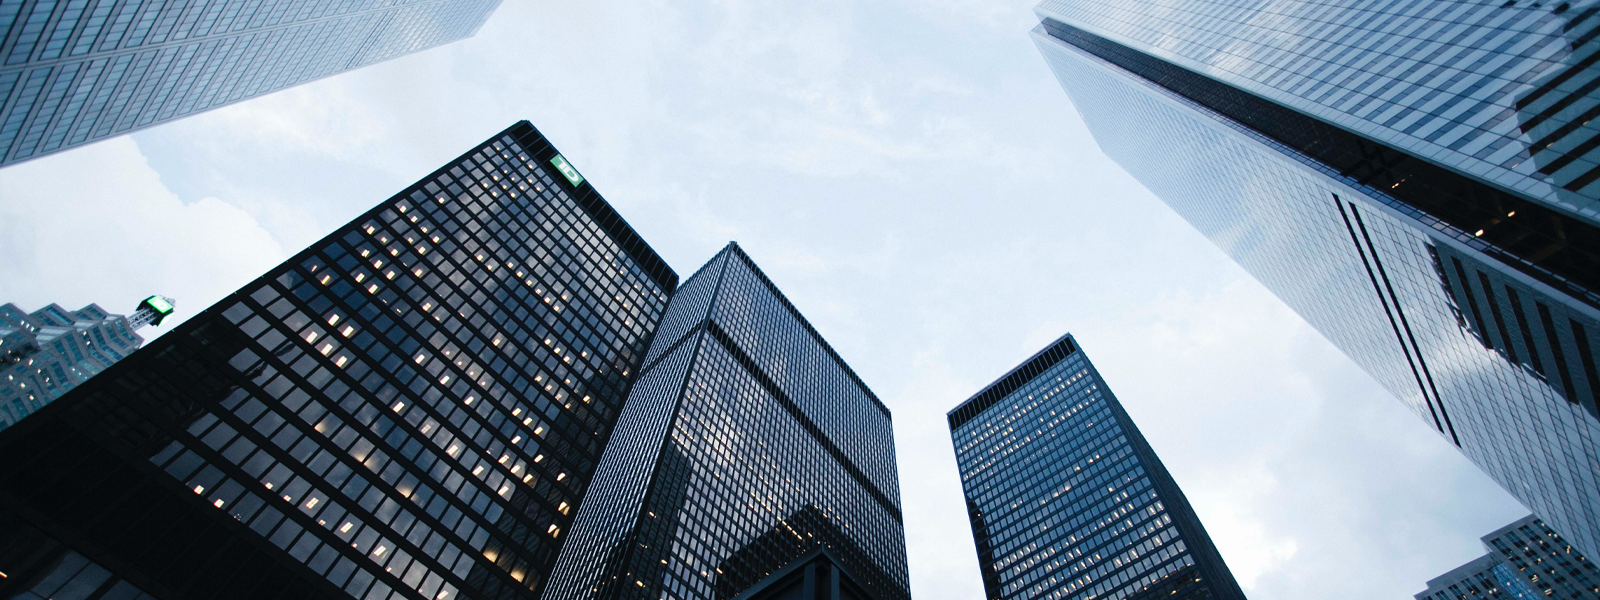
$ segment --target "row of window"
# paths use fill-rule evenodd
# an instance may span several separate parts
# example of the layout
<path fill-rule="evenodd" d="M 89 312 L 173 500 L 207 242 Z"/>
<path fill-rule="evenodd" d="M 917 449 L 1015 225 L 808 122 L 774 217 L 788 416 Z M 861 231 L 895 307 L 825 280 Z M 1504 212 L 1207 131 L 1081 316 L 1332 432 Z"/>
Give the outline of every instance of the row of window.
<path fill-rule="evenodd" d="M 0 115 L 0 150 L 9 159 L 23 158 L 110 135 L 250 97 L 456 39 L 469 33 L 485 17 L 491 1 L 462 0 L 401 7 L 389 12 L 368 13 L 219 38 L 209 38 L 105 57 L 93 55 L 65 64 L 0 73 L 0 97 L 6 97 L 18 85 L 22 90 Z M 15 60 L 26 60 L 26 54 L 11 53 Z"/>
<path fill-rule="evenodd" d="M 406 218 L 398 207 L 379 215 L 393 230 L 370 223 L 346 246 L 337 241 L 279 281 L 294 291 L 281 299 L 267 288 L 250 299 L 260 309 L 228 311 L 228 315 L 279 364 L 303 377 L 311 389 L 332 390 L 339 371 L 353 376 L 369 394 L 329 395 L 338 408 L 301 420 L 322 438 L 310 443 L 302 425 L 280 426 L 286 418 L 263 416 L 250 427 L 266 422 L 279 431 L 268 438 L 293 459 L 270 467 L 261 433 L 223 426 L 193 433 L 248 473 L 254 498 L 269 488 L 317 519 L 318 532 L 286 520 L 268 535 L 302 561 L 328 556 L 328 535 L 346 540 L 406 586 L 432 597 L 456 590 L 486 562 L 528 588 L 538 584 L 538 566 L 553 561 L 553 540 L 562 533 L 556 513 L 569 514 L 572 506 L 551 488 L 575 484 L 565 469 L 533 472 L 555 462 L 540 452 L 547 429 L 518 398 L 533 399 L 541 394 L 513 395 L 487 376 L 492 372 L 504 380 L 524 354 L 560 356 L 555 339 L 535 340 L 506 328 L 515 322 L 482 292 L 463 293 L 494 288 L 457 279 L 452 286 L 429 273 L 385 274 L 386 263 L 368 268 L 382 254 L 408 268 L 425 264 L 378 251 L 382 244 L 433 224 Z M 248 357 L 238 366 L 257 375 L 262 391 L 289 406 L 305 401 L 292 395 L 308 385 L 266 373 Z M 454 300 L 452 317 L 424 331 L 426 312 L 409 292 L 418 289 L 434 290 L 432 296 Z M 364 492 L 343 487 L 367 477 L 349 477 L 351 461 L 383 482 Z M 191 480 L 199 493 L 232 491 L 227 481 Z M 326 518 L 335 511 L 352 511 L 355 497 L 373 517 Z M 252 509 L 245 501 L 218 497 L 219 508 Z M 551 508 L 540 510 L 518 497 L 551 498 Z M 273 512 L 262 512 L 244 517 L 272 528 Z M 373 493 L 378 488 L 393 489 L 408 503 Z M 330 558 L 312 566 L 330 570 L 346 563 Z M 247 403 L 235 412 L 239 419 L 257 412 Z M 437 354 L 418 351 L 422 339 L 434 345 Z M 562 391 L 544 395 L 573 404 Z M 406 565 L 380 555 L 423 561 Z M 566 368 L 574 362 L 562 360 L 546 366 Z M 405 284 L 431 278 L 432 285 Z M 352 578 L 345 586 L 367 585 Z M 330 485 L 339 493 L 317 491 Z M 354 269 L 332 267 L 354 262 Z"/>

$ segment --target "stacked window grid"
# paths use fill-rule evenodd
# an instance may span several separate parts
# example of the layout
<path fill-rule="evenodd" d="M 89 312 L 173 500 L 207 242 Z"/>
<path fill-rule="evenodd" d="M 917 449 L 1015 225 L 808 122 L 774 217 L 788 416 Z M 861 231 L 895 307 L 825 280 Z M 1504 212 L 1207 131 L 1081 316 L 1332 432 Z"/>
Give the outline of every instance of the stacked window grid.
<path fill-rule="evenodd" d="M 1301 315 L 1514 495 L 1585 548 L 1594 546 L 1598 476 L 1591 467 L 1600 430 L 1591 405 L 1588 362 L 1599 354 L 1593 310 L 1554 280 L 1529 277 L 1472 234 L 1456 229 L 1189 98 L 1164 85 L 1190 84 L 1171 66 L 1153 81 L 1101 56 L 1040 27 L 1033 38 L 1107 152 Z M 1197 161 L 1170 161 L 1173 155 L 1195 157 Z"/>
<path fill-rule="evenodd" d="M 425 0 L 402 2 L 312 0 L 165 2 L 154 0 L 8 0 L 0 3 L 0 158 L 0 164 L 16 162 L 231 103 L 470 36 L 499 4 L 496 0 Z"/>
<path fill-rule="evenodd" d="M 291 263 L 196 318 L 186 337 L 212 347 L 190 365 L 231 383 L 222 401 L 188 398 L 203 411 L 187 417 L 151 460 L 193 492 L 356 598 L 526 597 L 542 585 L 639 357 L 676 279 L 649 253 L 646 262 L 658 268 L 649 275 L 597 221 L 626 228 L 612 213 L 593 214 L 572 197 L 582 195 L 593 210 L 597 195 L 556 182 L 539 162 L 555 153 L 527 123 L 521 123 L 302 254 Z M 91 395 L 78 410 L 105 409 L 113 397 Z"/>
<path fill-rule="evenodd" d="M 617 441 L 636 439 L 649 459 L 641 465 L 609 450 L 597 479 L 596 495 L 627 498 L 603 513 L 581 515 L 568 548 L 546 598 L 731 598 L 819 546 L 837 554 L 872 593 L 884 598 L 908 598 L 903 527 L 894 488 L 885 489 L 873 479 L 883 465 L 860 464 L 858 456 L 889 460 L 887 476 L 894 487 L 892 441 L 887 412 L 736 245 L 731 245 L 688 280 L 674 299 L 640 382 L 628 408 L 641 407 L 639 421 L 619 421 Z M 806 405 L 810 397 L 831 397 L 836 406 Z M 842 435 L 853 426 L 876 432 L 859 438 Z"/>
<path fill-rule="evenodd" d="M 991 599 L 1016 598 L 1243 597 L 1184 499 L 1071 338 L 1065 336 L 950 413 L 952 431 L 987 595 Z"/>
<path fill-rule="evenodd" d="M 1484 538 L 1483 542 L 1491 556 L 1499 559 L 1509 585 L 1525 586 L 1540 597 L 1567 599 L 1593 597 L 1600 593 L 1600 567 L 1577 550 L 1558 533 L 1536 517 L 1529 516 Z"/>
<path fill-rule="evenodd" d="M 1467 3 L 1348 1 L 1264 6 L 1233 0 L 1193 0 L 1176 4 L 1157 15 L 1127 3 L 1102 0 L 1051 0 L 1040 5 L 1040 13 L 1095 29 L 1197 70 L 1393 146 L 1410 149 L 1429 160 L 1594 220 L 1600 217 L 1600 173 L 1593 128 L 1585 127 L 1600 100 L 1596 51 L 1600 49 L 1600 8 L 1576 3 L 1503 2 Z"/>

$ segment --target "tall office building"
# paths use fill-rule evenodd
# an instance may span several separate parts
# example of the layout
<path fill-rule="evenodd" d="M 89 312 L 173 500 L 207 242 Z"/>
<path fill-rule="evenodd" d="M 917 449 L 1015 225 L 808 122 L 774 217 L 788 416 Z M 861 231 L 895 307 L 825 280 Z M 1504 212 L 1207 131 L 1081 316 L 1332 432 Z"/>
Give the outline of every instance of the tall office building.
<path fill-rule="evenodd" d="M 498 5 L 500 0 L 266 0 L 196 0 L 184 3 L 159 0 L 10 0 L 0 3 L 0 167 L 140 129 L 471 36 Z"/>
<path fill-rule="evenodd" d="M 757 591 L 777 592 L 769 578 L 784 579 L 786 568 L 811 562 L 816 551 L 825 550 L 870 599 L 905 600 L 910 597 L 890 413 L 737 245 L 730 244 L 684 283 L 669 306 L 617 426 L 544 598 L 555 600 L 643 598 L 729 599 Z M 829 590 L 838 579 L 806 569 L 814 590 Z"/>
<path fill-rule="evenodd" d="M 677 277 L 532 126 L 523 121 L 484 142 L 0 435 L 0 597 L 65 597 L 64 584 L 79 598 L 333 598 L 435 600 L 537 597 L 568 530 Z"/>
<path fill-rule="evenodd" d="M 1036 599 L 1155 600 L 1242 600 L 1244 595 L 1180 489 L 1081 349 L 1068 333 L 948 413 L 948 419 L 988 600 Z"/>
<path fill-rule="evenodd" d="M 132 317 L 110 314 L 95 303 L 76 311 L 68 311 L 55 303 L 28 314 L 13 304 L 0 305 L 0 429 L 5 429 L 133 352 L 145 341 L 135 332 L 144 325 L 158 324 L 174 310 L 171 299 L 153 295 L 141 302 Z"/>
<path fill-rule="evenodd" d="M 1462 598 L 1509 599 L 1531 600 L 1536 598 L 1571 599 L 1589 599 L 1600 597 L 1600 570 L 1560 535 L 1535 516 L 1530 515 L 1482 537 L 1482 542 L 1487 554 L 1428 582 L 1428 589 L 1415 595 L 1416 600 L 1458 600 Z"/>
<path fill-rule="evenodd" d="M 1588 123 L 1600 108 L 1600 6 L 1593 2 L 1466 2 L 1341 0 L 1321 3 L 1091 0 L 1046 0 L 1035 9 L 1042 21 L 1031 36 L 1103 150 L 1273 292 L 1513 495 L 1592 555 L 1600 550 L 1600 362 L 1600 201 L 1600 129 Z"/>

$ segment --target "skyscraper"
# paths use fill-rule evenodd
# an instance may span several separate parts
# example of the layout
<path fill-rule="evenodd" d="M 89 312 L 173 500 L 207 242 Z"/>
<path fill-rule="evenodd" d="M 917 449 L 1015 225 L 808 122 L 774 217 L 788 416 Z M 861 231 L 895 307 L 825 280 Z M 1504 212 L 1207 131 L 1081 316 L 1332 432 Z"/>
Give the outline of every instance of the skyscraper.
<path fill-rule="evenodd" d="M 890 413 L 737 245 L 731 244 L 684 282 L 669 306 L 626 405 L 544 597 L 550 600 L 643 598 L 732 599 L 824 548 L 874 599 L 909 599 L 905 546 Z"/>
<path fill-rule="evenodd" d="M 1504 488 L 1592 555 L 1600 548 L 1600 362 L 1600 193 L 1596 129 L 1587 124 L 1600 105 L 1600 5 L 1587 2 L 1267 2 L 1048 0 L 1035 8 L 1042 22 L 1031 35 L 1103 150 L 1310 323 Z"/>
<path fill-rule="evenodd" d="M 1428 582 L 1428 589 L 1415 595 L 1416 600 L 1457 600 L 1461 598 L 1516 599 L 1554 598 L 1562 600 L 1600 598 L 1600 569 L 1567 542 L 1564 538 L 1535 516 L 1529 515 L 1482 537 L 1482 542 L 1487 554 Z"/>
<path fill-rule="evenodd" d="M 136 350 L 145 341 L 135 332 L 144 325 L 157 324 L 173 311 L 172 299 L 153 295 L 142 301 L 132 317 L 110 314 L 94 303 L 74 312 L 52 304 L 29 314 L 12 304 L 0 305 L 0 429 L 6 428 Z"/>
<path fill-rule="evenodd" d="M 1069 333 L 947 413 L 987 598 L 991 600 L 1031 599 L 1242 600 L 1244 595 L 1180 489 Z"/>
<path fill-rule="evenodd" d="M 537 597 L 572 521 L 677 277 L 531 124 L 519 122 L 396 195 L 0 435 L 0 598 L 26 591 L 48 598 L 63 581 L 120 599 L 143 592 L 154 598 L 335 598 L 435 600 Z"/>
<path fill-rule="evenodd" d="M 188 3 L 157 0 L 17 0 L 0 3 L 0 167 L 129 132 L 471 36 L 498 5 L 500 0 L 399 0 L 394 2 L 317 0 L 196 0 Z"/>

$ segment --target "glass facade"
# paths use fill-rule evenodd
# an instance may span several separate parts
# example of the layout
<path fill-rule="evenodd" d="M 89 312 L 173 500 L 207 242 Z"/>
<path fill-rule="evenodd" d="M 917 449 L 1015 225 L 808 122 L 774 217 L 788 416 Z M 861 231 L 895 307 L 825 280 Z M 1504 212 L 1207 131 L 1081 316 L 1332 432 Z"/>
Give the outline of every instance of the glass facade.
<path fill-rule="evenodd" d="M 1533 599 L 1537 598 L 1584 599 L 1600 597 L 1600 569 L 1573 547 L 1560 535 L 1535 516 L 1530 515 L 1481 538 L 1487 554 L 1428 582 L 1428 589 L 1416 595 L 1416 600 L 1457 600 L 1470 597 L 1494 599 Z"/>
<path fill-rule="evenodd" d="M 948 417 L 987 596 L 990 600 L 1029 599 L 1243 599 L 1244 595 L 1179 488 L 1070 334 L 1061 338 L 953 410 Z"/>
<path fill-rule="evenodd" d="M 1044 0 L 1037 9 L 1040 15 L 1083 28 L 1171 63 L 1422 158 L 1594 223 L 1600 222 L 1600 129 L 1587 123 L 1600 113 L 1600 42 L 1600 4 L 1592 0 L 1569 2 L 1504 1 L 1362 0 L 1310 3 L 1281 0 L 1171 0 L 1157 4 L 1110 0 Z"/>
<path fill-rule="evenodd" d="M 1417 600 L 1460 600 L 1464 598 L 1482 598 L 1488 600 L 1533 600 L 1544 596 L 1535 594 L 1525 585 L 1513 579 L 1508 581 L 1501 579 L 1504 568 L 1500 561 L 1486 554 L 1430 581 L 1426 590 L 1413 596 Z"/>
<path fill-rule="evenodd" d="M 1442 30 L 1470 41 L 1492 34 L 1473 22 L 1405 19 L 1420 3 L 1250 4 L 1180 1 L 1164 4 L 1052 0 L 1036 9 L 1043 21 L 1031 36 L 1103 150 L 1310 323 L 1520 501 L 1563 531 L 1580 549 L 1600 548 L 1600 362 L 1600 286 L 1595 221 L 1586 212 L 1479 171 L 1471 161 L 1451 162 L 1422 142 L 1394 136 L 1263 86 L 1316 71 L 1315 56 L 1337 58 L 1330 89 L 1368 90 L 1367 79 L 1390 77 L 1390 89 L 1402 86 L 1404 68 L 1373 73 L 1347 66 L 1377 59 L 1457 61 L 1462 82 L 1487 80 L 1470 73 L 1523 63 L 1436 41 Z M 1474 144 L 1495 144 L 1499 124 L 1472 135 L 1466 125 L 1436 122 L 1415 132 L 1450 130 L 1436 141 L 1476 135 Z M 1427 10 L 1456 10 L 1504 16 L 1481 5 L 1427 3 Z M 1432 98 L 1466 112 L 1472 95 L 1435 94 Z M 1525 10 L 1509 2 L 1504 14 L 1553 15 L 1558 7 Z M 1323 39 L 1369 50 L 1324 51 Z M 1400 128 L 1434 117 L 1414 114 Z M 1308 95 L 1315 82 L 1291 88 Z M 1260 22 L 1284 27 L 1265 34 Z M 1561 8 L 1570 17 L 1592 11 Z"/>
<path fill-rule="evenodd" d="M 135 351 L 145 341 L 135 332 L 140 326 L 152 322 L 147 312 L 136 312 L 133 318 L 110 314 L 94 303 L 77 311 L 68 311 L 55 303 L 28 314 L 13 304 L 0 305 L 0 429 L 5 429 Z"/>
<path fill-rule="evenodd" d="M 499 4 L 499 0 L 200 0 L 185 2 L 158 0 L 0 0 L 0 166 L 35 158 L 471 36 Z"/>
<path fill-rule="evenodd" d="M 890 413 L 736 244 L 731 244 L 682 284 L 667 310 L 595 477 L 590 500 L 583 505 L 544 598 L 554 600 L 638 598 L 731 599 L 818 548 L 829 550 L 870 596 L 891 600 L 910 598 Z"/>
<path fill-rule="evenodd" d="M 136 589 L 154 598 L 334 598 L 435 600 L 537 597 L 591 483 L 591 476 L 678 278 L 586 182 L 574 186 L 552 165 L 565 162 L 532 126 L 522 121 L 425 178 L 0 435 L 0 519 L 0 531 L 30 531 L 28 536 L 0 535 L 0 598 L 29 589 L 43 596 L 67 562 L 81 560 Z"/>

